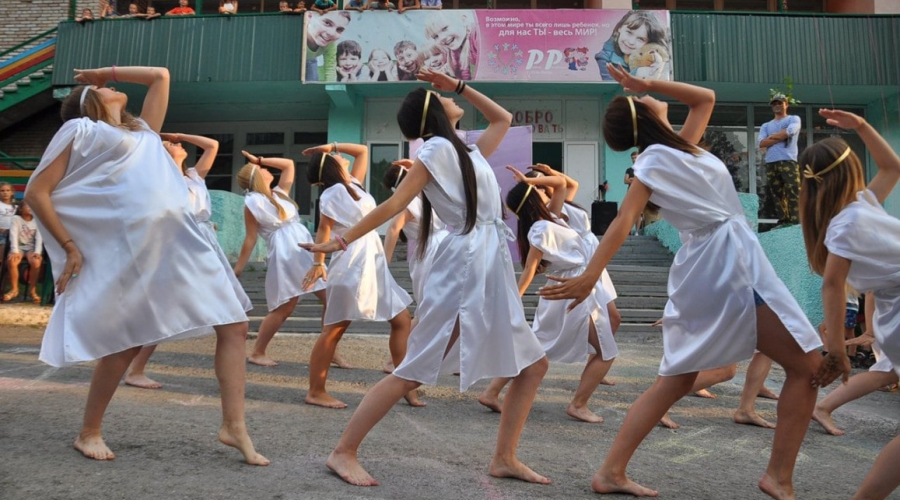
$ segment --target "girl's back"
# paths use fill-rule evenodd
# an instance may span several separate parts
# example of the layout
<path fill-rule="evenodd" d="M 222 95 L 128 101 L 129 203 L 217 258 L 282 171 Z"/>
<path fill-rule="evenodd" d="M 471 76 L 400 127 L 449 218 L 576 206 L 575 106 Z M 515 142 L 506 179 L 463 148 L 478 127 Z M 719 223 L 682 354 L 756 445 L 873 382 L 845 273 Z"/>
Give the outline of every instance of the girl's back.
<path fill-rule="evenodd" d="M 287 217 L 283 219 L 279 216 L 278 210 L 266 196 L 260 193 L 254 192 L 247 193 L 245 200 L 245 205 L 251 212 L 258 223 L 258 230 L 262 237 L 268 240 L 270 235 L 283 226 L 295 222 L 298 217 L 297 209 L 293 204 L 277 195 L 276 192 L 288 196 L 280 187 L 275 187 L 272 191 L 272 198 L 285 210 Z"/>

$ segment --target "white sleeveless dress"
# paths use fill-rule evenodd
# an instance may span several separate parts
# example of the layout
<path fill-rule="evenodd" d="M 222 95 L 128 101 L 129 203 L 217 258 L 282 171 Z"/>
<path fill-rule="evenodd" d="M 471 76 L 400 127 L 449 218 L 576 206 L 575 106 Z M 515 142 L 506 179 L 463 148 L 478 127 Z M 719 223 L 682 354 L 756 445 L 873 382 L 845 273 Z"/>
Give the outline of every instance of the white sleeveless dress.
<path fill-rule="evenodd" d="M 299 247 L 299 243 L 314 243 L 313 239 L 306 227 L 300 222 L 297 209 L 293 204 L 274 194 L 275 191 L 288 196 L 281 188 L 276 186 L 273 190 L 273 198 L 286 211 L 287 219 L 281 219 L 275 206 L 262 194 L 255 192 L 247 192 L 244 203 L 258 223 L 258 232 L 265 240 L 267 247 L 267 267 L 265 287 L 268 311 L 272 311 L 293 298 L 324 289 L 325 285 L 320 278 L 310 290 L 303 290 L 303 280 L 313 263 L 313 254 Z"/>
<path fill-rule="evenodd" d="M 421 197 L 416 196 L 407 208 L 412 218 L 408 218 L 402 230 L 407 240 L 407 258 L 412 284 L 414 300 L 419 304 L 423 296 L 424 276 L 431 267 L 434 257 L 434 253 L 448 233 L 446 227 L 437 215 L 432 211 L 432 225 L 428 244 L 425 254 L 422 259 L 418 259 L 417 248 L 423 204 Z"/>
<path fill-rule="evenodd" d="M 591 229 L 591 222 L 588 213 L 576 207 L 564 204 L 561 212 L 568 218 L 566 224 L 580 235 L 588 245 L 589 251 L 589 256 L 593 254 L 599 246 L 599 241 Z M 617 297 L 617 292 L 608 272 L 604 267 L 601 276 L 601 282 L 606 292 L 606 297 L 609 302 L 614 301 Z"/>
<path fill-rule="evenodd" d="M 409 306 L 412 300 L 407 292 L 397 284 L 389 270 L 381 239 L 376 231 L 372 231 L 348 245 L 347 251 L 333 252 L 329 266 L 326 285 L 327 304 L 324 321 L 324 326 L 344 321 L 386 321 L 394 318 Z M 356 224 L 376 206 L 374 198 L 354 182 L 350 187 L 361 198 L 354 201 L 344 184 L 336 184 L 324 190 L 320 197 L 320 214 L 334 220 L 333 232 L 340 235 Z"/>
<path fill-rule="evenodd" d="M 192 215 L 188 190 L 180 171 L 162 145 L 161 138 L 141 121 L 144 129 L 133 132 L 84 118 L 67 121 L 53 138 L 32 178 L 36 177 L 71 144 L 71 154 L 66 173 L 51 195 L 56 213 L 83 256 L 83 265 L 77 277 L 69 281 L 65 293 L 58 295 L 43 340 L 40 359 L 55 367 L 93 360 L 137 346 L 213 333 L 212 326 L 248 321 L 224 267 Z M 53 237 L 45 242 L 56 280 L 64 268 L 67 254 Z M 48 235 L 46 228 L 39 222 L 41 231 Z"/>
<path fill-rule="evenodd" d="M 532 326 L 534 331 L 550 361 L 568 363 L 583 363 L 594 350 L 588 341 L 589 333 L 589 322 L 593 322 L 598 336 L 603 361 L 617 357 L 618 351 L 609 320 L 607 305 L 610 301 L 602 282 L 598 281 L 590 295 L 571 311 L 566 311 L 572 300 L 553 300 L 539 299 Z M 547 261 L 547 273 L 566 278 L 579 276 L 584 273 L 587 264 L 593 254 L 589 246 L 576 231 L 564 225 L 540 219 L 534 223 L 528 234 L 528 242 L 543 253 L 543 260 Z"/>
<path fill-rule="evenodd" d="M 826 232 L 825 244 L 829 252 L 852 261 L 847 280 L 854 289 L 862 291 L 873 291 L 875 300 L 874 308 L 873 329 L 877 344 L 895 371 L 900 375 L 900 221 L 886 212 L 869 189 L 857 193 L 857 200 L 849 204 L 832 219 Z M 885 371 L 886 363 L 880 363 L 878 371 Z"/>
<path fill-rule="evenodd" d="M 527 323 L 519 295 L 507 242 L 515 238 L 503 220 L 499 186 L 489 164 L 474 146 L 470 153 L 475 169 L 477 192 L 477 223 L 471 232 L 461 235 L 466 213 L 464 190 L 457 153 L 449 141 L 439 136 L 427 140 L 417 154 L 432 177 L 423 190 L 441 220 L 454 230 L 437 245 L 431 267 L 425 278 L 423 288 L 427 291 L 417 309 L 418 323 L 410 335 L 406 358 L 392 373 L 398 377 L 430 385 L 436 384 L 440 373 L 460 372 L 460 390 L 464 391 L 481 378 L 515 377 L 524 369 L 545 356 L 540 343 Z M 445 355 L 456 321 L 460 324 L 459 338 Z"/>
<path fill-rule="evenodd" d="M 204 179 L 200 177 L 195 168 L 186 169 L 184 177 L 189 192 L 192 212 L 199 226 L 202 233 L 215 251 L 224 268 L 236 295 L 243 306 L 244 310 L 248 312 L 253 309 L 252 303 L 234 273 L 231 265 L 219 244 L 213 224 L 210 220 L 211 214 L 211 202 L 209 193 Z"/>
<path fill-rule="evenodd" d="M 661 145 L 653 145 L 643 151 L 634 165 L 635 176 L 653 191 L 649 200 L 660 207 L 660 215 L 680 232 L 683 245 L 675 256 L 669 273 L 668 290 L 669 298 L 663 316 L 664 355 L 658 374 L 668 376 L 715 368 L 749 358 L 753 355 L 757 341 L 755 290 L 776 314 L 804 352 L 810 352 L 822 345 L 817 333 L 794 298 L 775 272 L 745 217 L 730 175 L 722 162 L 706 150 L 696 156 Z"/>

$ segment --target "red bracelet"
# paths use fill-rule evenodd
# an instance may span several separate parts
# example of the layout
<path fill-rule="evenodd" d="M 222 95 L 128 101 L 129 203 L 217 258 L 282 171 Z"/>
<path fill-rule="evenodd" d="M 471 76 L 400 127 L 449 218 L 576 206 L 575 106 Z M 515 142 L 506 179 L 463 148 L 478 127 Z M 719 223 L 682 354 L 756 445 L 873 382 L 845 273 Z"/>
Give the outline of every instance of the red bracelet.
<path fill-rule="evenodd" d="M 111 67 L 111 78 L 114 82 L 118 83 L 118 81 L 116 75 L 116 67 L 117 66 L 113 65 Z"/>
<path fill-rule="evenodd" d="M 335 235 L 334 238 L 339 244 L 344 252 L 345 251 L 346 251 L 348 247 L 346 242 L 342 236 L 340 235 Z"/>

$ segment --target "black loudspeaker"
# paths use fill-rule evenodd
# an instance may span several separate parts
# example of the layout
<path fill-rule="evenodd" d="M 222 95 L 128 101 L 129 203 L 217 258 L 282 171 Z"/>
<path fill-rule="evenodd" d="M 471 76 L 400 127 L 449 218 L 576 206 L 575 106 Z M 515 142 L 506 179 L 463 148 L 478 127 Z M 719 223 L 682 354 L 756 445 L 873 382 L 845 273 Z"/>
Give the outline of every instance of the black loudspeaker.
<path fill-rule="evenodd" d="M 611 223 L 615 218 L 617 214 L 617 203 L 615 202 L 594 201 L 591 206 L 592 232 L 596 235 L 603 235 L 606 231 Z"/>

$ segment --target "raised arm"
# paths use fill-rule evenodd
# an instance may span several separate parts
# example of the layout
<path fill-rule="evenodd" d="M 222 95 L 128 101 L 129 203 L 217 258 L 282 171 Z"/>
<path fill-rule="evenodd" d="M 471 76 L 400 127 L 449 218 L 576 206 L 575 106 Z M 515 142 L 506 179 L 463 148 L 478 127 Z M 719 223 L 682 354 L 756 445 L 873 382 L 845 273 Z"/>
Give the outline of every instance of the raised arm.
<path fill-rule="evenodd" d="M 141 84 L 148 87 L 140 117 L 156 132 L 160 131 L 166 115 L 169 95 L 169 84 L 170 78 L 168 70 L 162 67 L 145 67 L 127 66 L 119 67 L 113 66 L 103 68 L 84 70 L 75 70 L 74 80 L 79 83 L 93 85 L 100 87 L 104 86 L 111 81 L 117 83 L 121 82 Z"/>
<path fill-rule="evenodd" d="M 512 172 L 516 182 L 523 182 L 530 185 L 537 186 L 544 186 L 554 189 L 547 209 L 556 216 L 560 216 L 566 199 L 566 183 L 565 178 L 558 176 L 527 177 L 512 166 L 505 167 Z"/>
<path fill-rule="evenodd" d="M 219 144 L 217 140 L 203 136 L 177 133 L 162 133 L 160 138 L 175 143 L 186 142 L 195 146 L 203 150 L 203 153 L 195 164 L 194 168 L 200 178 L 204 179 L 212 167 L 218 152 Z"/>
<path fill-rule="evenodd" d="M 539 163 L 528 167 L 532 170 L 543 173 L 544 175 L 561 177 L 565 180 L 566 194 L 565 201 L 573 201 L 580 186 L 578 182 L 564 173 L 556 170 L 545 164 Z"/>
<path fill-rule="evenodd" d="M 281 171 L 278 186 L 284 193 L 289 193 L 295 179 L 295 164 L 293 160 L 288 158 L 274 157 L 259 157 L 242 150 L 242 154 L 247 158 L 250 163 L 254 163 L 264 168 L 273 168 Z"/>
<path fill-rule="evenodd" d="M 681 82 L 657 80 L 646 80 L 635 77 L 620 67 L 608 64 L 607 68 L 615 80 L 621 84 L 626 92 L 637 93 L 653 92 L 665 95 L 673 98 L 688 106 L 689 110 L 687 118 L 678 134 L 692 144 L 699 143 L 704 134 L 715 105 L 715 93 L 709 89 Z"/>
<path fill-rule="evenodd" d="M 390 263 L 400 234 L 407 221 L 409 214 L 409 210 L 405 210 L 394 217 L 385 234 L 384 245 L 384 252 L 387 262 Z"/>
<path fill-rule="evenodd" d="M 245 232 L 245 238 L 241 248 L 241 251 L 233 270 L 236 276 L 240 277 L 245 266 L 248 261 L 257 241 L 258 235 L 258 222 L 255 218 L 250 210 L 245 205 L 244 210 Z"/>

